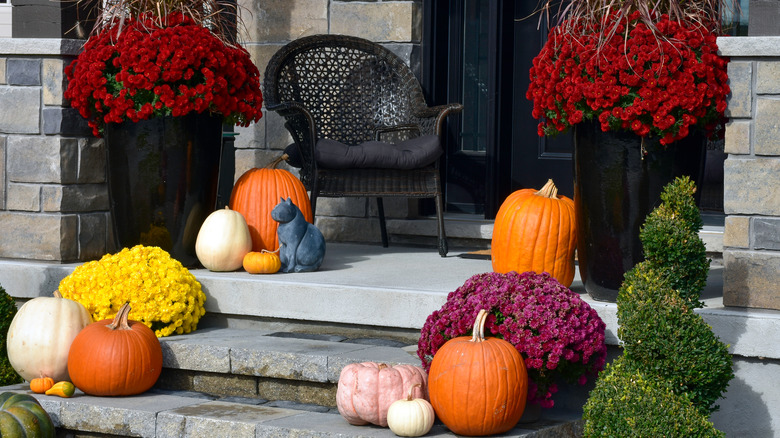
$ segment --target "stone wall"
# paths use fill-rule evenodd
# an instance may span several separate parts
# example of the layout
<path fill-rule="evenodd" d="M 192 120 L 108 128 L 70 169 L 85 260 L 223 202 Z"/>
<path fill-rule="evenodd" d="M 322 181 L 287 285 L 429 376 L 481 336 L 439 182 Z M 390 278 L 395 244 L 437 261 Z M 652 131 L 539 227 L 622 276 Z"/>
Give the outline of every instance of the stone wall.
<path fill-rule="evenodd" d="M 728 103 L 727 115 L 731 118 L 726 130 L 725 151 L 728 155 L 724 167 L 724 208 L 726 215 L 723 243 L 724 277 L 724 304 L 728 306 L 780 309 L 780 202 L 780 89 L 780 37 L 741 37 L 737 38 L 719 38 L 718 43 L 722 55 L 730 57 L 729 76 L 732 93 Z"/>
<path fill-rule="evenodd" d="M 318 0 L 240 0 L 239 4 L 241 17 L 246 29 L 238 36 L 241 42 L 248 50 L 262 74 L 274 53 L 285 44 L 300 37 L 318 34 L 348 34 L 381 43 L 405 60 L 418 72 L 422 31 L 422 6 L 420 0 L 380 1 Z M 328 240 L 378 242 L 380 235 L 375 201 L 364 198 L 342 198 L 338 199 L 320 198 L 317 203 L 317 225 Z M 283 125 L 283 119 L 273 112 L 264 112 L 263 119 L 247 128 L 237 127 L 235 179 L 249 169 L 264 166 L 274 160 L 293 141 Z M 385 199 L 385 213 L 388 218 L 403 218 L 416 216 L 417 201 L 398 198 Z"/>
<path fill-rule="evenodd" d="M 4 39 L 0 45 L 0 228 L 4 234 L 0 242 L 0 257 L 68 262 L 92 259 L 105 254 L 108 231 L 108 196 L 105 181 L 105 155 L 102 141 L 92 138 L 86 123 L 63 99 L 64 68 L 80 51 L 81 41 L 56 39 Z"/>

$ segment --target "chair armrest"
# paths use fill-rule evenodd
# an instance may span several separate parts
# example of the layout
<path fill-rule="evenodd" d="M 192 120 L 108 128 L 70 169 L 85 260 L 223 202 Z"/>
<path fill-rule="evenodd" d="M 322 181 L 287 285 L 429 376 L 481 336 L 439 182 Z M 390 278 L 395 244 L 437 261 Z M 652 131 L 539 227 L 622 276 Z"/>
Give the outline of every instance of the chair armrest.
<path fill-rule="evenodd" d="M 433 126 L 435 135 L 441 135 L 444 121 L 447 116 L 462 111 L 463 105 L 459 103 L 452 103 L 448 104 L 429 107 L 423 107 L 414 110 L 414 116 L 423 119 L 427 119 L 434 118 L 434 124 Z"/>

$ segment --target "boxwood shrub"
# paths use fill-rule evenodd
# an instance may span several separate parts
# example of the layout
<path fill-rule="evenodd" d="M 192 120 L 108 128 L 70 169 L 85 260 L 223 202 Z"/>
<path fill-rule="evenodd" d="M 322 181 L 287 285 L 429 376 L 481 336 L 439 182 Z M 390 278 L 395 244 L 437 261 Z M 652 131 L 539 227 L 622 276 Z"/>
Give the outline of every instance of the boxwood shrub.
<path fill-rule="evenodd" d="M 17 307 L 15 301 L 5 290 L 1 285 L 0 287 L 0 386 L 4 386 L 22 382 L 23 380 L 16 372 L 11 365 L 8 359 L 7 352 L 7 334 L 11 323 L 17 311 Z"/>
<path fill-rule="evenodd" d="M 687 398 L 676 393 L 668 381 L 647 375 L 631 367 L 627 358 L 623 356 L 618 358 L 606 367 L 597 381 L 584 408 L 585 427 L 582 434 L 583 438 L 672 437 L 725 437 L 724 433 L 717 430 L 704 414 L 693 405 Z"/>

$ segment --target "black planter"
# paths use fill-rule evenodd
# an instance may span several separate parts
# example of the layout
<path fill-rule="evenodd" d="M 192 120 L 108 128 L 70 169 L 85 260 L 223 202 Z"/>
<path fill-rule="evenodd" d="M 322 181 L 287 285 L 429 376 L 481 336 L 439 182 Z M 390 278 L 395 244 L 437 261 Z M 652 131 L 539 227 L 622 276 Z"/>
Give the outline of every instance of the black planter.
<path fill-rule="evenodd" d="M 198 264 L 194 249 L 199 229 L 205 219 L 215 208 L 220 161 L 222 128 L 221 119 L 204 114 L 193 114 L 182 117 L 157 118 L 144 121 L 107 125 L 104 138 L 107 146 L 109 191 L 114 239 L 117 250 L 139 244 L 161 247 L 187 267 Z"/>
<path fill-rule="evenodd" d="M 586 290 L 593 299 L 604 301 L 615 301 L 625 273 L 644 258 L 638 233 L 647 216 L 659 203 L 662 189 L 677 176 L 688 175 L 698 184 L 702 172 L 705 147 L 703 136 L 694 134 L 668 147 L 661 146 L 656 139 L 645 139 L 644 144 L 647 155 L 643 156 L 641 138 L 631 133 L 602 132 L 598 125 L 582 123 L 575 126 L 574 141 L 574 200 L 578 231 L 578 259 L 580 274 Z"/>

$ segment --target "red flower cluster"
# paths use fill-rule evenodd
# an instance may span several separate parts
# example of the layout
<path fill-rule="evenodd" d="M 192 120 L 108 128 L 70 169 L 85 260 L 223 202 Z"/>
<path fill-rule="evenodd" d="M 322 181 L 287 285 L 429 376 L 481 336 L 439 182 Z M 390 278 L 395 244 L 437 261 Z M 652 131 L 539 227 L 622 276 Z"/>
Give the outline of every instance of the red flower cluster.
<path fill-rule="evenodd" d="M 450 339 L 470 333 L 476 316 L 481 308 L 489 311 L 485 326 L 486 334 L 501 338 L 514 345 L 524 358 L 529 378 L 528 402 L 548 409 L 554 405 L 552 398 L 557 391 L 557 383 L 561 380 L 571 383 L 585 384 L 589 376 L 594 377 L 603 369 L 606 361 L 605 324 L 594 310 L 574 292 L 562 285 L 548 274 L 510 272 L 506 274 L 491 272 L 472 276 L 460 287 L 449 294 L 443 307 L 429 315 L 421 331 L 417 353 L 427 371 L 436 352 Z"/>
<path fill-rule="evenodd" d="M 83 52 L 65 70 L 69 83 L 64 95 L 88 122 L 95 135 L 99 136 L 104 124 L 143 120 L 163 116 L 181 116 L 192 112 L 199 113 L 206 111 L 222 114 L 226 122 L 245 126 L 261 118 L 262 97 L 258 70 L 245 49 L 226 45 L 206 28 L 196 24 L 188 17 L 178 12 L 167 17 L 167 26 L 157 27 L 147 18 L 132 19 L 90 38 L 85 45 Z"/>
<path fill-rule="evenodd" d="M 711 133 L 722 123 L 729 88 L 726 68 L 727 60 L 717 55 L 716 36 L 702 24 L 677 22 L 663 15 L 658 18 L 655 31 L 642 21 L 637 11 L 624 23 L 619 23 L 613 36 L 605 40 L 604 30 L 577 23 L 555 27 L 550 33 L 548 41 L 534 60 L 530 73 L 531 83 L 526 95 L 534 104 L 533 116 L 542 119 L 538 127 L 539 136 L 554 134 L 582 121 L 598 121 L 603 131 L 629 131 L 641 136 L 657 136 L 664 145 L 686 137 L 692 127 L 697 126 Z M 613 19 L 605 28 L 615 24 Z"/>

